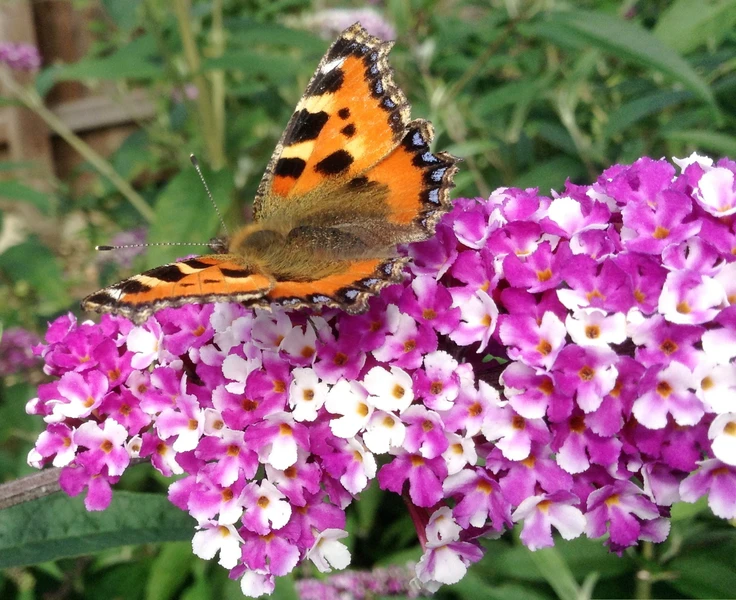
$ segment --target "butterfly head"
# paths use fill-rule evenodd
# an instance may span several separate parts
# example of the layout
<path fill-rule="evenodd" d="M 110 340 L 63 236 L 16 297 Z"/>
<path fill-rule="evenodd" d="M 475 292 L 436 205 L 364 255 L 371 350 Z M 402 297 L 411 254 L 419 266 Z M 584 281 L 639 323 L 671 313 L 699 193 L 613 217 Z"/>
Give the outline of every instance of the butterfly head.
<path fill-rule="evenodd" d="M 229 242 L 228 238 L 222 237 L 214 237 L 209 240 L 207 245 L 211 251 L 215 254 L 224 254 L 228 253 L 229 247 Z"/>

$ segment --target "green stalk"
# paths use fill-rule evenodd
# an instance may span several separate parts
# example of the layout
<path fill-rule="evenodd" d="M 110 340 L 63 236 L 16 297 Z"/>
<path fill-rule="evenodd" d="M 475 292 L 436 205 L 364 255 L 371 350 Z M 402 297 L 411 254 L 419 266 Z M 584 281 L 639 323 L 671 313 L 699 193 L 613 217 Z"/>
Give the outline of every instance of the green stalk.
<path fill-rule="evenodd" d="M 208 161 L 213 170 L 218 170 L 225 165 L 225 159 L 222 144 L 218 143 L 214 114 L 210 95 L 211 91 L 207 80 L 201 72 L 201 62 L 194 38 L 189 18 L 189 5 L 188 0 L 174 0 L 174 6 L 176 14 L 185 57 L 193 81 L 198 89 L 197 104 L 199 117 L 203 132 Z"/>
<path fill-rule="evenodd" d="M 654 580 L 650 571 L 645 568 L 641 568 L 636 574 L 635 590 L 634 597 L 638 600 L 648 600 L 652 598 L 652 588 Z M 641 556 L 648 562 L 654 559 L 654 547 L 652 542 L 645 542 L 641 543 Z"/>
<path fill-rule="evenodd" d="M 224 148 L 225 144 L 225 73 L 221 68 L 210 72 L 210 78 L 212 94 L 212 103 L 214 127 L 213 132 L 218 148 Z M 225 45 L 222 4 L 222 0 L 213 0 L 211 39 L 211 57 L 219 57 L 224 53 Z"/>
<path fill-rule="evenodd" d="M 38 115 L 47 125 L 51 129 L 73 148 L 102 175 L 107 178 L 141 215 L 145 220 L 151 223 L 155 220 L 154 212 L 141 195 L 122 177 L 115 170 L 110 163 L 93 149 L 72 131 L 67 125 L 45 106 L 41 97 L 31 88 L 23 87 L 12 78 L 6 69 L 0 69 L 0 80 L 5 88 L 26 107 Z"/>

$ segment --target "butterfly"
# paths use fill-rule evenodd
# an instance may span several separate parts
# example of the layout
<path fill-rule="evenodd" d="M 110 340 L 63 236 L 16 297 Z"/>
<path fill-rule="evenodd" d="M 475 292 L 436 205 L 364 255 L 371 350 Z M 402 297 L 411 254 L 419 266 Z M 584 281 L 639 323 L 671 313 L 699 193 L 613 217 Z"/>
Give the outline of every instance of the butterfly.
<path fill-rule="evenodd" d="M 84 310 L 120 314 L 139 324 L 160 309 L 192 303 L 236 302 L 259 307 L 337 307 L 354 314 L 366 310 L 368 299 L 386 285 L 400 281 L 407 258 L 397 254 L 396 245 L 425 240 L 433 236 L 437 222 L 453 206 L 449 196 L 458 159 L 446 152 L 430 152 L 433 130 L 428 120 L 410 120 L 410 107 L 403 92 L 395 85 L 387 56 L 393 44 L 372 36 L 357 23 L 345 30 L 326 52 L 296 108 L 272 156 L 255 196 L 253 222 L 244 226 L 228 239 L 211 244 L 212 254 L 170 263 L 131 277 L 87 296 L 81 303 Z"/>

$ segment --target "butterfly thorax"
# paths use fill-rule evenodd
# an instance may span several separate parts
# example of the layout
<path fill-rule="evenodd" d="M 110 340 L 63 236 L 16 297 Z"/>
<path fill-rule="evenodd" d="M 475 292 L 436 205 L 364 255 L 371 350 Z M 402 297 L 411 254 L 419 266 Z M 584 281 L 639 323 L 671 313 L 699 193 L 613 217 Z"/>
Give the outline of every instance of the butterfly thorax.
<path fill-rule="evenodd" d="M 301 224 L 292 227 L 280 220 L 268 220 L 248 225 L 235 234 L 229 244 L 229 253 L 254 272 L 268 272 L 277 280 L 311 281 L 316 276 L 324 276 L 335 272 L 336 267 L 339 263 L 353 261 L 357 259 L 385 257 L 389 254 L 385 248 L 380 251 L 372 247 L 356 235 L 337 226 L 333 227 L 321 225 Z"/>

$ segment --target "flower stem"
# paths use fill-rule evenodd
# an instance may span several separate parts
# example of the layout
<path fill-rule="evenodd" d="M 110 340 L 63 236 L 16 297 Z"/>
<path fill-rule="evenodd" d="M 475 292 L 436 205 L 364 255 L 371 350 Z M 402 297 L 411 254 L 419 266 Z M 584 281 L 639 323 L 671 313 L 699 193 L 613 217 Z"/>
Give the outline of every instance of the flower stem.
<path fill-rule="evenodd" d="M 642 568 L 636 572 L 636 587 L 634 597 L 638 600 L 648 600 L 652 598 L 652 586 L 653 582 L 652 573 L 646 568 Z M 641 551 L 642 557 L 648 562 L 652 560 L 654 556 L 654 548 L 652 542 L 643 542 L 642 544 Z"/>
<path fill-rule="evenodd" d="M 208 161 L 213 170 L 218 170 L 226 164 L 222 145 L 218 137 L 211 95 L 211 90 L 207 80 L 201 72 L 201 62 L 189 19 L 189 0 L 174 0 L 174 6 L 179 26 L 179 30 L 185 57 L 193 81 L 198 89 L 197 102 L 198 112 L 203 133 Z"/>
<path fill-rule="evenodd" d="M 427 510 L 420 508 L 413 504 L 407 494 L 402 494 L 402 497 L 414 524 L 418 539 L 423 550 L 425 549 L 427 540 L 426 537 L 426 527 L 429 521 L 429 515 L 427 514 Z"/>
<path fill-rule="evenodd" d="M 155 220 L 155 214 L 143 197 L 122 177 L 115 170 L 110 163 L 93 149 L 70 129 L 67 125 L 45 106 L 41 97 L 31 88 L 24 87 L 16 82 L 5 69 L 0 69 L 0 80 L 5 88 L 26 107 L 36 113 L 47 125 L 51 129 L 73 148 L 102 175 L 107 178 L 141 215 L 149 224 Z"/>
<path fill-rule="evenodd" d="M 224 148 L 225 116 L 225 75 L 222 69 L 210 71 L 209 78 L 211 83 L 213 119 L 213 134 L 218 148 Z M 225 39 L 223 21 L 222 0 L 213 0 L 210 54 L 214 57 L 218 57 L 223 54 L 225 47 Z"/>

